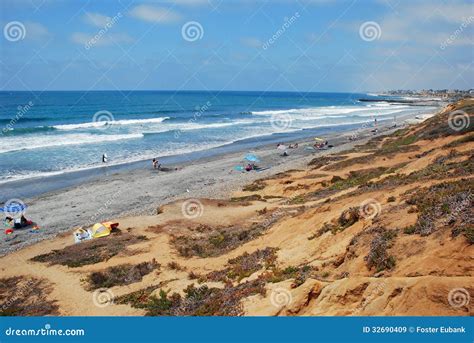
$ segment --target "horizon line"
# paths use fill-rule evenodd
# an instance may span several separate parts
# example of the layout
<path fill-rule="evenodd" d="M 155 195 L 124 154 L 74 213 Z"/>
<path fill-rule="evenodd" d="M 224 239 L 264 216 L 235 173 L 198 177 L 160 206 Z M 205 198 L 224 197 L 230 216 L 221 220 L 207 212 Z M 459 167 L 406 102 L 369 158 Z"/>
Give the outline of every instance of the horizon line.
<path fill-rule="evenodd" d="M 388 92 L 398 91 L 417 92 L 430 90 L 435 91 L 443 91 L 447 90 L 462 91 L 469 91 L 473 88 L 465 89 L 451 89 L 445 88 L 443 89 L 394 89 L 382 91 L 374 91 L 368 90 L 355 92 L 349 91 L 302 91 L 280 90 L 210 90 L 179 90 L 153 89 L 133 90 L 125 89 L 117 90 L 118 89 L 91 90 L 78 89 L 66 90 L 0 90 L 0 92 L 42 92 L 40 93 L 47 92 L 204 92 L 211 93 L 216 92 L 220 93 L 227 92 L 249 92 L 272 93 L 296 93 L 294 94 L 303 93 L 331 93 L 354 94 L 366 94 L 370 93 L 381 94 Z"/>

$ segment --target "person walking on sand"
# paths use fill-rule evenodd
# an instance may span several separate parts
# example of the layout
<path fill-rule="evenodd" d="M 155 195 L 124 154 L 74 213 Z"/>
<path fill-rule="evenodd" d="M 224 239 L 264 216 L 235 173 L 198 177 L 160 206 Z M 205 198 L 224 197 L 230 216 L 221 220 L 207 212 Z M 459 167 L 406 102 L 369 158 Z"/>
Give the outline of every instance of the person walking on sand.
<path fill-rule="evenodd" d="M 160 167 L 158 160 L 154 158 L 153 157 L 152 162 L 153 169 L 159 169 L 159 165 Z"/>

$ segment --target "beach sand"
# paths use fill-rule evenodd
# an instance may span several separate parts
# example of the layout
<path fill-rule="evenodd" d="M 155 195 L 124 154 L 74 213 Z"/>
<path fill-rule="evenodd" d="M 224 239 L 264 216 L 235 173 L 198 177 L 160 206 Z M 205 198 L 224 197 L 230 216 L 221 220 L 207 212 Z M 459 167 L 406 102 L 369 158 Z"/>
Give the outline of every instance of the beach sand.
<path fill-rule="evenodd" d="M 51 223 L 49 232 L 22 235 L 25 242 L 11 246 L 4 244 L 6 256 L 0 257 L 2 314 L 11 315 L 118 315 L 239 315 L 258 316 L 435 315 L 473 315 L 474 307 L 468 296 L 473 292 L 473 258 L 472 205 L 472 175 L 472 119 L 474 99 L 447 108 L 426 122 L 396 131 L 378 128 L 385 133 L 375 136 L 365 130 L 357 142 L 347 142 L 347 136 L 328 138 L 337 148 L 322 152 L 307 153 L 303 143 L 287 157 L 280 157 L 276 147 L 263 147 L 255 151 L 270 169 L 263 172 L 237 173 L 231 169 L 241 162 L 243 154 L 232 154 L 190 164 L 175 172 L 165 173 L 143 170 L 118 175 L 34 199 L 30 216 L 53 218 L 56 214 L 45 209 L 67 203 L 57 216 L 56 230 Z M 120 223 L 119 229 L 107 237 L 76 244 L 66 224 L 73 215 L 80 225 L 102 219 L 114 219 Z M 464 130 L 454 131 L 448 124 L 448 115 L 457 108 L 472 114 Z M 106 202 L 91 191 L 104 192 L 114 200 Z M 36 245 L 24 237 L 49 238 Z M 446 198 L 453 220 L 446 222 Z M 184 199 L 195 199 L 194 208 Z M 13 252 L 21 244 L 30 245 Z M 423 222 L 423 215 L 433 219 Z"/>
<path fill-rule="evenodd" d="M 95 223 L 112 219 L 118 220 L 125 216 L 155 214 L 158 207 L 175 200 L 186 198 L 227 198 L 230 194 L 257 179 L 267 177 L 291 169 L 303 168 L 315 157 L 350 149 L 357 144 L 362 144 L 374 136 L 373 127 L 357 129 L 355 140 L 350 141 L 349 137 L 354 136 L 354 131 L 324 136 L 334 148 L 324 150 L 306 150 L 316 142 L 312 140 L 299 141 L 298 149 L 288 149 L 289 156 L 283 157 L 274 144 L 257 148 L 252 151 L 262 160 L 258 165 L 266 169 L 261 171 L 241 172 L 233 169 L 239 165 L 245 165 L 244 157 L 247 152 L 245 151 L 212 157 L 185 164 L 164 167 L 177 170 L 166 171 L 153 170 L 150 161 L 149 168 L 116 173 L 108 176 L 101 176 L 97 180 L 86 182 L 78 186 L 62 189 L 29 199 L 22 199 L 29 206 L 25 215 L 39 225 L 40 229 L 34 232 L 27 230 L 18 230 L 6 239 L 0 241 L 0 256 L 42 240 L 50 239 L 59 233 L 78 227 L 86 227 Z M 381 123 L 378 128 L 378 135 L 392 132 L 391 125 Z"/>

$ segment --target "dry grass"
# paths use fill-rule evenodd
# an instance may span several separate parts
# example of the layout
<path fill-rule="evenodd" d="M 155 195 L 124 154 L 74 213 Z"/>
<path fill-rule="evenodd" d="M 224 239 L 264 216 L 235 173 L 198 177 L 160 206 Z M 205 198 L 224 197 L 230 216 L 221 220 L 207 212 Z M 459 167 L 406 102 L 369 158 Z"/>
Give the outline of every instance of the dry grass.
<path fill-rule="evenodd" d="M 51 292 L 52 288 L 51 284 L 45 280 L 29 277 L 18 276 L 14 277 L 0 279 L 0 316 L 35 316 L 58 315 L 58 307 L 55 302 L 47 299 L 47 295 Z"/>
<path fill-rule="evenodd" d="M 243 244 L 260 236 L 276 223 L 283 216 L 293 215 L 295 211 L 293 208 L 288 210 L 270 211 L 260 214 L 259 218 L 252 223 L 247 223 L 226 227 L 221 227 L 206 225 L 199 225 L 194 228 L 191 227 L 186 230 L 182 230 L 179 234 L 173 234 L 171 242 L 181 256 L 186 257 L 197 256 L 202 257 L 219 256 Z"/>
<path fill-rule="evenodd" d="M 404 232 L 408 234 L 419 234 L 422 236 L 426 236 L 445 226 L 451 227 L 453 236 L 457 236 L 461 233 L 464 233 L 470 244 L 474 243 L 473 237 L 474 225 L 474 196 L 472 192 L 474 188 L 474 179 L 469 179 L 452 182 L 446 182 L 427 188 L 417 190 L 407 201 L 408 204 L 415 205 L 419 214 L 416 224 L 410 227 L 405 228 Z"/>
<path fill-rule="evenodd" d="M 387 250 L 393 245 L 393 241 L 397 235 L 397 230 L 387 230 L 380 227 L 373 229 L 376 233 L 370 245 L 370 250 L 368 254 L 365 259 L 369 270 L 375 268 L 376 272 L 393 269 L 395 266 L 396 261 L 394 256 L 390 255 Z"/>
<path fill-rule="evenodd" d="M 246 253 L 228 261 L 228 267 L 222 270 L 212 272 L 206 275 L 203 279 L 207 281 L 220 281 L 225 282 L 240 281 L 243 279 L 264 268 L 269 268 L 275 264 L 276 258 L 276 253 L 277 249 L 268 247 L 262 250 L 258 250 L 250 254 Z"/>
<path fill-rule="evenodd" d="M 117 231 L 106 237 L 94 239 L 69 246 L 61 250 L 52 250 L 51 252 L 33 257 L 31 260 L 37 262 L 48 263 L 52 265 L 64 265 L 73 268 L 96 263 L 108 260 L 119 253 L 124 251 L 128 245 L 135 244 L 148 239 L 144 236 L 135 236 L 128 233 L 122 233 L 121 231 Z"/>
<path fill-rule="evenodd" d="M 227 285 L 224 289 L 214 288 L 210 288 L 205 285 L 197 287 L 193 284 L 187 287 L 184 291 L 184 297 L 176 293 L 170 295 L 165 290 L 161 289 L 158 296 L 150 295 L 153 290 L 148 289 L 133 293 L 116 299 L 116 303 L 127 303 L 134 307 L 145 309 L 148 316 L 237 316 L 243 313 L 241 302 L 242 299 L 255 294 L 265 294 L 264 282 L 260 280 L 251 281 L 235 286 Z"/>
<path fill-rule="evenodd" d="M 87 280 L 89 289 L 108 288 L 120 285 L 125 285 L 141 281 L 144 276 L 150 273 L 154 270 L 160 268 L 160 265 L 154 259 L 150 262 L 143 262 L 135 265 L 127 264 L 106 268 L 105 270 L 91 273 Z"/>
<path fill-rule="evenodd" d="M 263 190 L 266 186 L 267 184 L 262 180 L 257 180 L 252 183 L 243 187 L 243 191 L 250 191 L 248 192 Z"/>

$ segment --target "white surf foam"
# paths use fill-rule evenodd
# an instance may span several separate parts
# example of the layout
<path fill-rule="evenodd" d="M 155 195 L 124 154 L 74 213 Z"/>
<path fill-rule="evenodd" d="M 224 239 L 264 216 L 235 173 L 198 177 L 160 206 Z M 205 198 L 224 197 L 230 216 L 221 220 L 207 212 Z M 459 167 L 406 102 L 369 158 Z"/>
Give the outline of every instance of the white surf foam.
<path fill-rule="evenodd" d="M 334 106 L 311 108 L 281 110 L 259 111 L 252 112 L 253 115 L 260 116 L 269 116 L 288 115 L 295 120 L 307 120 L 340 117 L 350 117 L 351 114 L 355 114 L 361 116 L 377 116 L 400 112 L 401 111 L 410 107 L 406 105 L 372 104 L 371 107 L 365 106 L 348 106 L 340 107 Z"/>
<path fill-rule="evenodd" d="M 119 120 L 101 121 L 75 124 L 68 124 L 58 125 L 52 126 L 59 130 L 71 130 L 87 128 L 100 128 L 105 126 L 134 125 L 146 124 L 155 123 L 161 123 L 170 117 L 161 117 L 157 118 L 141 119 Z"/>
<path fill-rule="evenodd" d="M 19 140 L 15 137 L 9 137 L 1 139 L 0 153 L 12 152 L 14 151 L 27 150 L 70 145 L 95 144 L 121 140 L 142 138 L 143 134 L 138 133 L 134 134 L 101 135 L 85 134 L 69 134 L 57 136 L 47 135 L 43 136 L 25 137 Z"/>

